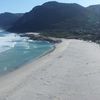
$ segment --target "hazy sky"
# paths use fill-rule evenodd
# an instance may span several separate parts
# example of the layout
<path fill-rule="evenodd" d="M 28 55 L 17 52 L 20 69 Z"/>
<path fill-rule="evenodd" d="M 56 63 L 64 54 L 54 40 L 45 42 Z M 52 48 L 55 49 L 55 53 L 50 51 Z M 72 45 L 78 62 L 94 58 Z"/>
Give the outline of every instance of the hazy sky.
<path fill-rule="evenodd" d="M 0 13 L 5 12 L 16 12 L 14 13 L 18 12 L 17 13 L 30 11 L 33 7 L 44 3 L 44 2 L 51 1 L 55 1 L 55 0 L 0 0 Z M 82 5 L 85 6 L 97 4 L 100 4 L 100 0 L 56 0 L 57 1 L 61 2 L 70 3 L 77 3 Z"/>

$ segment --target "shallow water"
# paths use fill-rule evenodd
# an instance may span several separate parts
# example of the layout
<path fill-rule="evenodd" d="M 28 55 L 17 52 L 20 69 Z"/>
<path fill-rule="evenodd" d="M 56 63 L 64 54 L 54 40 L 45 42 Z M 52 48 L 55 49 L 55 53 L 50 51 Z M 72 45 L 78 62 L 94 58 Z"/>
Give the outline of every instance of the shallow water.
<path fill-rule="evenodd" d="M 45 53 L 51 50 L 52 48 L 53 50 L 53 45 L 45 41 L 34 41 L 30 40 L 26 37 L 21 37 L 17 34 L 12 33 L 0 32 L 0 74 L 3 74 L 10 71 L 14 70 L 14 69 L 18 68 L 25 63 L 33 59 L 35 59 L 39 57 Z"/>

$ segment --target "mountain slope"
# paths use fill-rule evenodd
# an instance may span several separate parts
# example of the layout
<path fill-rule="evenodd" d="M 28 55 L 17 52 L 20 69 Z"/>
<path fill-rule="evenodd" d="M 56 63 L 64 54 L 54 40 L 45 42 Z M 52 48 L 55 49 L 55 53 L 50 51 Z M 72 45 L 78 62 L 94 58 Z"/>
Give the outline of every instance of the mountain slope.
<path fill-rule="evenodd" d="M 14 31 L 18 31 L 18 32 L 22 31 L 22 32 L 26 31 L 24 32 L 29 31 L 37 31 L 49 29 L 56 28 L 56 24 L 59 25 L 57 24 L 65 21 L 65 20 L 67 21 L 72 20 L 77 21 L 78 18 L 79 20 L 81 16 L 83 17 L 81 21 L 83 21 L 83 23 L 86 16 L 87 18 L 86 13 L 87 13 L 85 8 L 77 4 L 67 4 L 55 2 L 48 2 L 40 6 L 38 6 L 34 8 L 29 12 L 24 14 L 24 15 L 20 20 L 15 23 L 14 28 L 13 26 L 11 30 Z"/>
<path fill-rule="evenodd" d="M 100 5 L 99 4 L 97 5 L 92 5 L 86 8 L 89 10 L 92 12 L 93 12 L 100 17 Z"/>
<path fill-rule="evenodd" d="M 86 33 L 95 33 L 100 31 L 99 29 L 100 21 L 98 16 L 88 9 L 80 5 L 73 3 L 60 3 L 53 1 L 55 2 L 47 2 L 40 6 L 38 6 L 34 8 L 29 12 L 24 14 L 14 25 L 12 25 L 14 26 L 7 31 L 16 32 L 40 32 L 57 33 L 62 33 L 71 34 L 75 33 L 79 34 Z"/>
<path fill-rule="evenodd" d="M 7 13 L 1 13 L 0 16 L 0 28 L 6 29 L 11 27 L 15 21 L 16 22 L 21 16 L 22 18 L 22 14 L 18 13 L 20 14 L 16 14 L 5 12 Z"/>

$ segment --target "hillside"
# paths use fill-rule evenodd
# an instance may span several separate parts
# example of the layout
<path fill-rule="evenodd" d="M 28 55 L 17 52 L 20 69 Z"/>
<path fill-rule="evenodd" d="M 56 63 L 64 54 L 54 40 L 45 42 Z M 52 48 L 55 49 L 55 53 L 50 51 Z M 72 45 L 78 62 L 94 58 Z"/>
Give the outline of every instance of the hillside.
<path fill-rule="evenodd" d="M 5 13 L 1 13 L 0 16 L 0 28 L 4 29 L 8 29 L 9 28 L 21 17 L 22 17 L 22 14 L 18 13 L 18 14 L 9 13 L 7 12 Z"/>
<path fill-rule="evenodd" d="M 85 8 L 77 4 L 67 4 L 55 2 L 47 2 L 40 6 L 38 6 L 34 8 L 29 12 L 24 14 L 24 16 L 16 22 L 14 26 L 10 29 L 12 31 L 19 32 L 36 31 L 50 30 L 52 30 L 61 28 L 60 29 L 66 28 L 66 29 L 74 27 L 74 28 L 80 26 L 80 22 L 82 24 L 84 24 L 86 20 L 87 22 L 87 12 Z M 67 25 L 62 25 L 62 24 L 66 24 Z M 77 25 L 75 24 L 77 21 Z"/>
<path fill-rule="evenodd" d="M 54 2 L 47 2 L 42 5 L 34 7 L 30 12 L 24 14 L 19 20 L 14 23 L 13 27 L 12 27 L 7 31 L 14 32 L 18 32 L 16 33 L 23 32 L 39 32 L 43 33 L 43 34 L 48 36 L 48 35 L 52 36 L 61 37 L 68 37 L 70 38 L 75 37 L 79 38 L 80 36 L 84 38 L 88 36 L 88 38 L 93 38 L 95 34 L 97 36 L 100 32 L 100 27 L 99 29 L 100 23 L 100 17 L 93 11 L 92 11 L 91 7 L 88 7 L 86 8 L 78 4 L 74 3 L 61 3 L 53 1 Z M 91 35 L 93 36 L 90 36 Z"/>
<path fill-rule="evenodd" d="M 100 17 L 100 4 L 96 5 L 92 5 L 86 8 L 89 10 L 92 12 L 93 12 Z"/>

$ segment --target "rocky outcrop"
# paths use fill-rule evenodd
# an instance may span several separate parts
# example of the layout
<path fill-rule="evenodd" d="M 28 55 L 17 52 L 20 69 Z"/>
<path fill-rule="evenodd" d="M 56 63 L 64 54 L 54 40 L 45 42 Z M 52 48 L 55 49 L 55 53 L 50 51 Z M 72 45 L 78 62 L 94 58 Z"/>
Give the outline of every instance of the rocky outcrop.
<path fill-rule="evenodd" d="M 41 35 L 28 34 L 21 34 L 22 37 L 28 37 L 33 40 L 46 41 L 50 42 L 51 43 L 60 43 L 61 41 L 61 39 L 50 37 L 48 37 Z"/>

